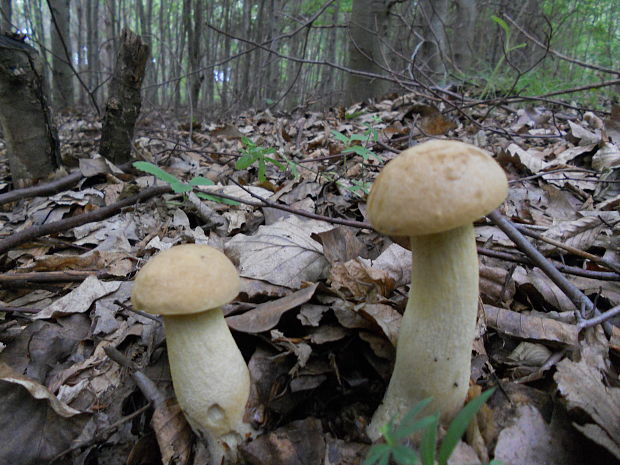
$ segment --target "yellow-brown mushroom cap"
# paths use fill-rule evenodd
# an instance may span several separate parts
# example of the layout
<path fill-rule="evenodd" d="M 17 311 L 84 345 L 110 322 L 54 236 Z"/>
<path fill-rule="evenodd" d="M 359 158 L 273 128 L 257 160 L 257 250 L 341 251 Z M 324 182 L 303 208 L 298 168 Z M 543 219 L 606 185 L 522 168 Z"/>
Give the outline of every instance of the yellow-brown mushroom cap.
<path fill-rule="evenodd" d="M 135 308 L 151 313 L 171 316 L 197 313 L 220 307 L 234 299 L 239 292 L 240 280 L 235 266 L 222 252 L 209 246 L 194 244 L 185 244 L 173 247 L 160 253 L 150 260 L 136 275 L 131 300 Z"/>
<path fill-rule="evenodd" d="M 373 227 L 384 234 L 402 236 L 411 236 L 443 232 L 472 222 L 496 208 L 507 196 L 507 179 L 501 167 L 484 151 L 472 145 L 456 141 L 435 140 L 420 144 L 404 151 L 386 165 L 375 181 L 368 199 L 368 216 Z"/>

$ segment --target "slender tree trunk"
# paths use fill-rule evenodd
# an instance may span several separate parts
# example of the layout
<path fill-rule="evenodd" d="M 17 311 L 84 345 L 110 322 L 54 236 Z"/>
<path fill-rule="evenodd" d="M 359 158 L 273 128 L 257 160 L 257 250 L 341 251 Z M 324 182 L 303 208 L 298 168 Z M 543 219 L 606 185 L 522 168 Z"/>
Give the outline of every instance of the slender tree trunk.
<path fill-rule="evenodd" d="M 351 18 L 349 25 L 349 56 L 348 67 L 353 70 L 377 74 L 385 73 L 380 67 L 386 63 L 381 54 L 381 42 L 384 38 L 387 25 L 387 2 L 383 0 L 353 0 Z M 383 81 L 374 78 L 352 74 L 348 76 L 345 102 L 348 104 L 379 96 L 384 93 L 386 87 Z"/>
<path fill-rule="evenodd" d="M 58 108 L 65 108 L 73 105 L 73 86 L 72 81 L 73 73 L 70 65 L 71 57 L 70 22 L 70 0 L 49 0 L 50 12 L 50 29 L 52 41 L 52 58 L 54 101 Z"/>
<path fill-rule="evenodd" d="M 0 0 L 0 13 L 1 17 L 0 28 L 0 33 L 10 32 L 12 29 L 11 23 L 12 21 L 12 0 Z"/>

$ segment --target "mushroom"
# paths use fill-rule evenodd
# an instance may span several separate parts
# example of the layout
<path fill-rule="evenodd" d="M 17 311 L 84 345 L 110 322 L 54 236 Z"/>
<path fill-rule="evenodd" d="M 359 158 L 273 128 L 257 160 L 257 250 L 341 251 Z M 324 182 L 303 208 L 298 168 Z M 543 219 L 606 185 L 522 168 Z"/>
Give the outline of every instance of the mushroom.
<path fill-rule="evenodd" d="M 172 247 L 152 258 L 138 273 L 135 279 L 131 299 L 134 307 L 150 313 L 162 315 L 165 329 L 168 355 L 174 390 L 179 404 L 192 428 L 198 434 L 206 438 L 213 463 L 220 463 L 224 456 L 231 462 L 236 462 L 237 444 L 252 432 L 251 428 L 243 419 L 250 389 L 249 370 L 229 330 L 220 307 L 235 298 L 239 291 L 240 281 L 235 267 L 223 253 L 206 245 L 187 244 Z"/>
<path fill-rule="evenodd" d="M 457 141 L 436 140 L 420 144 L 403 152 L 387 164 L 375 181 L 368 199 L 368 213 L 371 224 L 379 232 L 396 236 L 409 236 L 413 263 L 409 298 L 401 323 L 393 373 L 383 400 L 373 417 L 368 429 L 369 438 L 379 439 L 381 427 L 391 419 L 400 420 L 409 409 L 426 398 L 432 398 L 427 411 L 440 413 L 442 422 L 449 421 L 463 405 L 469 384 L 472 345 L 475 331 L 478 301 L 478 264 L 473 222 L 500 205 L 507 195 L 507 179 L 501 167 L 488 155 L 477 147 Z"/>

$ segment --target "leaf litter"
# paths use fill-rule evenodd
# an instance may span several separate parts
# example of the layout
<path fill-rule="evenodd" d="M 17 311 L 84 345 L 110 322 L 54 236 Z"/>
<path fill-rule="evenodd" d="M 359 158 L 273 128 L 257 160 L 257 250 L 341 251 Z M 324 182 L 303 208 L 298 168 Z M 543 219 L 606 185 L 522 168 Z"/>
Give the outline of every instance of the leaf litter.
<path fill-rule="evenodd" d="M 450 118 L 444 109 L 412 95 L 325 112 L 300 112 L 288 115 L 250 111 L 230 121 L 199 123 L 189 133 L 182 119 L 164 129 L 143 124 L 135 141 L 136 153 L 193 190 L 184 194 L 169 191 L 133 204 L 107 218 L 21 242 L 3 253 L 0 298 L 0 423 L 6 443 L 0 450 L 0 463 L 46 464 L 56 456 L 58 463 L 141 463 L 153 456 L 164 463 L 206 463 L 204 445 L 190 434 L 174 400 L 160 320 L 132 311 L 129 302 L 133 274 L 156 252 L 184 242 L 207 243 L 224 251 L 237 265 L 242 277 L 242 291 L 236 301 L 224 308 L 229 324 L 248 362 L 253 388 L 246 414 L 263 435 L 241 448 L 247 463 L 294 464 L 360 463 L 368 447 L 365 428 L 389 380 L 410 273 L 411 255 L 400 239 L 378 236 L 365 222 L 365 196 L 381 166 L 409 145 L 437 135 L 475 143 L 494 154 L 510 178 L 510 194 L 501 211 L 516 223 L 548 240 L 533 243 L 553 264 L 583 273 L 565 275 L 603 311 L 620 304 L 620 274 L 582 252 L 619 264 L 619 107 L 604 119 L 590 113 L 564 116 L 542 107 L 491 110 L 491 123 L 510 132 L 483 131 L 470 120 Z M 482 220 L 476 226 L 480 258 L 482 307 L 474 353 L 474 377 L 480 385 L 501 385 L 478 419 L 480 432 L 461 445 L 450 463 L 475 463 L 493 456 L 509 463 L 579 463 L 578 456 L 600 464 L 620 460 L 620 383 L 617 376 L 620 333 L 615 326 L 609 341 L 599 327 L 580 329 L 584 317 L 561 288 L 539 269 L 492 223 Z M 94 211 L 162 183 L 144 172 L 126 172 L 91 154 L 93 120 L 72 118 L 64 126 L 85 134 L 83 146 L 74 145 L 62 151 L 67 165 L 78 166 L 83 178 L 72 187 L 53 195 L 0 201 L 0 242 L 11 235 Z M 259 146 L 275 161 L 235 168 L 236 162 Z M 156 402 L 135 375 L 150 379 L 165 403 Z M 108 349 L 117 348 L 130 362 L 122 366 L 110 359 Z M 213 201 L 218 193 L 240 201 L 231 205 Z M 277 209 L 278 205 L 315 215 L 308 218 Z M 329 218 L 352 223 L 347 226 L 335 224 Z"/>

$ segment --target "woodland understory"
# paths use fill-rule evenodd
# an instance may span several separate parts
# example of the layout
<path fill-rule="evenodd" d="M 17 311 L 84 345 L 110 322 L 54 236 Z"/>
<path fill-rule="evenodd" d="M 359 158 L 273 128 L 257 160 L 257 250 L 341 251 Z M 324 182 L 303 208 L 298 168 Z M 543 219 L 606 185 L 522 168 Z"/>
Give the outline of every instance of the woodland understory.
<path fill-rule="evenodd" d="M 459 100 L 418 93 L 319 112 L 298 109 L 292 113 L 247 111 L 225 121 L 201 122 L 152 110 L 143 113 L 134 138 L 134 155 L 174 176 L 167 181 L 128 165 L 115 166 L 97 155 L 101 121 L 90 114 L 64 113 L 59 120 L 62 161 L 72 171 L 34 187 L 10 191 L 7 182 L 0 184 L 0 405 L 19 405 L 19 409 L 0 409 L 0 429 L 5 463 L 107 464 L 206 463 L 204 445 L 194 437 L 174 401 L 161 320 L 131 308 L 132 277 L 150 257 L 178 243 L 205 243 L 224 251 L 242 274 L 242 290 L 236 300 L 224 308 L 228 324 L 249 366 L 253 388 L 247 409 L 262 435 L 242 447 L 243 458 L 251 464 L 358 464 L 370 446 L 364 431 L 389 381 L 401 315 L 407 300 L 412 256 L 399 239 L 377 234 L 367 222 L 366 194 L 381 167 L 405 148 L 433 138 L 457 139 L 487 149 L 507 173 L 510 193 L 498 211 L 474 223 L 480 263 L 480 297 L 477 335 L 472 353 L 471 396 L 495 386 L 496 390 L 451 458 L 450 464 L 487 463 L 492 457 L 506 464 L 611 464 L 620 461 L 620 407 L 618 306 L 620 302 L 619 212 L 620 200 L 620 106 L 607 104 L 608 113 L 538 101 L 467 106 Z M 10 177 L 3 161 L 1 179 Z"/>

